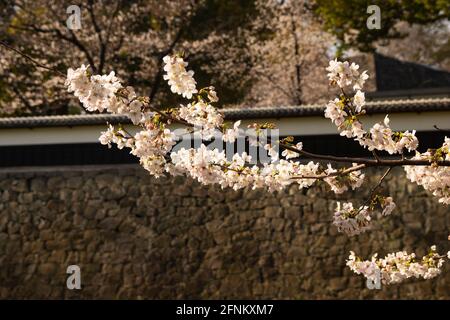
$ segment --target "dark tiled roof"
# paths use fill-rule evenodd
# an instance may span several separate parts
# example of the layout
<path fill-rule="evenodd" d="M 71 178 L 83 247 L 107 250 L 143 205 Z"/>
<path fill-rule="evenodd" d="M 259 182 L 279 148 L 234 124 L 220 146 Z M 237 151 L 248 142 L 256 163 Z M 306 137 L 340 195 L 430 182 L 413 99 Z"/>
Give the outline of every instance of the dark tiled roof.
<path fill-rule="evenodd" d="M 374 54 L 375 61 L 377 90 L 380 91 L 403 90 L 411 90 L 427 88 L 431 88 L 450 87 L 450 72 L 443 70 L 439 70 L 428 66 L 410 62 L 406 62 L 390 57 L 379 54 Z"/>
<path fill-rule="evenodd" d="M 104 124 L 108 122 L 113 124 L 118 123 L 128 123 L 128 118 L 124 116 L 120 116 L 112 114 L 86 114 L 84 115 L 69 115 L 47 116 L 18 117 L 4 118 L 0 118 L 0 128 L 26 128 L 43 127 L 66 126 L 74 126 L 93 125 Z"/>
<path fill-rule="evenodd" d="M 0 118 L 0 128 L 24 128 L 45 127 L 68 126 L 97 125 L 108 122 L 112 124 L 123 123 L 130 123 L 127 117 L 109 114 L 90 114 L 88 115 L 73 115 L 51 116 L 24 117 L 4 118 Z M 445 111 L 450 111 L 450 97 L 436 97 L 432 98 L 421 98 L 367 101 L 366 108 L 367 114 L 410 112 Z M 302 105 L 300 106 L 262 107 L 254 108 L 232 108 L 222 109 L 226 119 L 230 120 L 245 119 L 254 119 L 309 116 L 322 116 L 324 111 L 325 105 Z"/>

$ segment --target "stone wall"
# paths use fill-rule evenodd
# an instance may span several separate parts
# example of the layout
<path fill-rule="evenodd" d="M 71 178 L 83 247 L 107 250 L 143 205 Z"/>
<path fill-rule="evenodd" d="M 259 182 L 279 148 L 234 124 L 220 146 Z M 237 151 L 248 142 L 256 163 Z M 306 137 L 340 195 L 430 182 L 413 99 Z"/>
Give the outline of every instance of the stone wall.
<path fill-rule="evenodd" d="M 368 290 L 362 277 L 352 274 L 344 265 L 350 249 L 367 258 L 376 251 L 381 254 L 404 249 L 423 254 L 430 245 L 435 244 L 443 251 L 449 249 L 448 237 L 450 226 L 449 209 L 441 205 L 420 188 L 407 183 L 401 171 L 394 171 L 384 184 L 384 189 L 395 198 L 398 208 L 393 216 L 384 218 L 372 232 L 353 238 L 338 234 L 331 221 L 335 200 L 360 200 L 367 196 L 368 188 L 336 197 L 324 185 L 318 185 L 304 192 L 292 188 L 285 193 L 273 194 L 261 191 L 224 191 L 214 187 L 206 188 L 186 178 L 166 179 L 151 179 L 139 166 L 87 167 L 2 169 L 0 175 L 0 298 L 134 298 L 152 299 L 183 298 L 239 298 L 325 299 L 334 298 L 385 298 L 450 299 L 450 266 L 445 266 L 442 275 L 433 280 L 412 282 L 398 286 L 384 287 L 380 290 Z M 72 264 L 80 265 L 82 289 L 70 291 L 66 287 L 66 267 Z"/>

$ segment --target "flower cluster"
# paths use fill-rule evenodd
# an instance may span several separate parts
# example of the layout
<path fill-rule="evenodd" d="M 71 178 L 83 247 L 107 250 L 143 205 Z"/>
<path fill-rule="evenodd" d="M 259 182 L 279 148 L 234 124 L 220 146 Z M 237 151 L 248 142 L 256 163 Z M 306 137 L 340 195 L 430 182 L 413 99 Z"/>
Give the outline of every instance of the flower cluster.
<path fill-rule="evenodd" d="M 284 151 L 283 149 L 282 156 L 285 157 L 286 159 L 290 159 L 299 157 L 300 154 L 297 152 L 291 150 L 285 149 Z M 296 149 L 300 151 L 301 151 L 303 147 L 303 143 L 302 142 L 298 142 L 295 146 Z"/>
<path fill-rule="evenodd" d="M 344 88 L 353 85 L 354 90 L 362 89 L 365 82 L 369 77 L 366 70 L 360 74 L 359 71 L 359 65 L 354 63 L 350 64 L 346 60 L 345 62 L 341 62 L 336 59 L 331 61 L 330 61 L 329 65 L 326 70 L 329 71 L 328 76 L 329 79 L 332 84 L 337 84 L 339 87 Z"/>
<path fill-rule="evenodd" d="M 88 66 L 82 65 L 81 67 L 75 70 L 69 68 L 67 75 L 66 84 L 69 92 L 74 92 L 74 94 L 88 111 L 98 111 L 102 112 L 109 103 L 110 98 L 115 98 L 116 92 L 122 87 L 114 72 L 112 72 L 108 75 L 98 75 L 90 76 L 88 70 Z"/>
<path fill-rule="evenodd" d="M 240 119 L 239 121 L 235 122 L 232 129 L 225 129 L 225 131 L 223 135 L 222 134 L 222 139 L 224 142 L 228 142 L 231 143 L 235 142 L 237 138 L 239 135 L 239 127 L 241 123 Z"/>
<path fill-rule="evenodd" d="M 186 71 L 188 63 L 183 60 L 183 58 L 176 56 L 166 56 L 163 58 L 164 66 L 164 71 L 166 71 L 166 75 L 164 75 L 164 80 L 167 80 L 172 92 L 183 96 L 188 99 L 192 98 L 193 94 L 197 93 L 196 85 L 196 81 L 193 77 L 194 73 L 192 70 Z"/>
<path fill-rule="evenodd" d="M 388 152 L 390 154 L 402 153 L 404 149 L 411 151 L 416 150 L 418 146 L 418 140 L 415 135 L 415 131 L 395 132 L 390 128 L 388 115 L 383 122 L 377 123 L 368 131 L 364 130 L 362 123 L 359 121 L 358 116 L 365 113 L 364 107 L 365 103 L 365 95 L 361 90 L 368 76 L 365 72 L 360 74 L 358 70 L 359 66 L 353 63 L 341 62 L 334 60 L 327 69 L 329 72 L 328 76 L 332 84 L 336 84 L 343 90 L 347 87 L 353 84 L 353 90 L 357 90 L 353 97 L 349 98 L 343 93 L 340 97 L 330 101 L 326 106 L 325 113 L 325 117 L 330 119 L 337 127 L 341 135 L 349 138 L 353 138 L 371 151 L 376 150 Z"/>
<path fill-rule="evenodd" d="M 437 253 L 436 246 L 432 246 L 428 254 L 418 261 L 414 253 L 409 254 L 405 251 L 398 252 L 389 254 L 385 257 L 381 259 L 377 258 L 377 254 L 373 255 L 371 260 L 363 260 L 358 257 L 351 251 L 347 261 L 347 265 L 352 271 L 365 277 L 373 281 L 379 281 L 386 285 L 398 283 L 402 282 L 407 279 L 413 277 L 417 278 L 430 279 L 435 277 L 440 274 L 443 265 L 445 261 L 446 256 L 442 256 Z M 450 252 L 446 255 L 450 256 Z"/>
<path fill-rule="evenodd" d="M 337 227 L 339 232 L 345 233 L 349 236 L 354 236 L 364 232 L 370 229 L 371 216 L 370 215 L 369 207 L 367 206 L 360 207 L 359 209 L 354 208 L 352 202 L 345 203 L 341 206 L 341 202 L 337 202 L 337 207 L 333 219 L 333 224 Z"/>
<path fill-rule="evenodd" d="M 353 207 L 353 204 L 349 202 L 345 203 L 341 206 L 340 202 L 337 203 L 337 207 L 334 215 L 333 224 L 337 227 L 339 232 L 345 233 L 349 236 L 355 236 L 367 231 L 371 228 L 372 217 L 375 212 L 375 209 L 377 205 L 381 207 L 381 215 L 384 216 L 390 215 L 396 206 L 391 197 L 387 197 L 375 196 L 369 205 L 362 206 L 357 209 Z"/>
<path fill-rule="evenodd" d="M 108 145 L 109 149 L 110 148 L 112 143 L 116 144 L 119 150 L 120 149 L 124 149 L 122 148 L 127 147 L 131 148 L 132 146 L 132 139 L 127 138 L 126 133 L 121 129 L 117 130 L 115 127 L 110 124 L 108 127 L 106 131 L 102 132 L 99 138 L 100 143 L 104 145 Z"/>
<path fill-rule="evenodd" d="M 412 151 L 417 149 L 418 145 L 418 140 L 415 135 L 415 131 L 411 132 L 407 131 L 402 133 L 393 132 L 389 125 L 390 120 L 387 115 L 382 123 L 376 123 L 370 130 L 370 138 L 357 139 L 360 143 L 362 145 L 368 148 L 369 151 L 375 150 L 379 150 L 388 152 L 390 154 L 402 153 L 403 149 L 408 149 L 408 151 Z"/>
<path fill-rule="evenodd" d="M 178 113 L 179 117 L 184 120 L 196 127 L 202 135 L 204 139 L 210 139 L 214 135 L 214 131 L 223 124 L 223 117 L 221 113 L 215 108 L 210 104 L 202 100 L 191 104 L 191 103 L 186 106 L 180 106 Z"/>
<path fill-rule="evenodd" d="M 418 146 L 418 140 L 415 135 L 416 131 L 394 132 L 389 125 L 390 120 L 387 115 L 383 122 L 377 123 L 368 131 L 370 132 L 365 131 L 361 123 L 355 114 L 356 110 L 363 111 L 362 106 L 364 105 L 360 100 L 358 105 L 352 110 L 349 106 L 345 104 L 346 99 L 336 99 L 328 103 L 325 110 L 325 117 L 329 118 L 337 127 L 341 135 L 349 138 L 353 138 L 370 151 L 376 150 L 388 152 L 390 154 L 395 154 L 402 153 L 404 149 L 411 151 L 416 150 Z"/>
<path fill-rule="evenodd" d="M 144 157 L 163 156 L 167 154 L 171 149 L 175 143 L 176 138 L 172 131 L 168 129 L 158 127 L 154 126 L 156 127 L 146 129 L 139 132 L 134 136 L 131 153 L 139 158 Z"/>
<path fill-rule="evenodd" d="M 346 191 L 351 187 L 352 191 L 358 188 L 362 185 L 365 175 L 359 170 L 353 171 L 347 174 L 335 174 L 340 172 L 334 169 L 329 163 L 325 172 L 329 177 L 325 178 L 324 180 L 330 187 L 333 192 L 337 194 L 340 194 Z M 353 163 L 353 168 L 358 164 Z"/>
<path fill-rule="evenodd" d="M 431 191 L 433 195 L 439 198 L 439 202 L 445 204 L 450 204 L 450 167 L 430 165 L 431 166 L 404 166 L 407 178 L 412 182 L 414 182 L 422 186 L 427 190 Z M 431 162 L 438 160 L 450 160 L 450 138 L 446 137 L 442 147 L 436 150 L 430 150 L 424 153 L 418 153 L 411 159 L 418 160 L 427 160 Z"/>
<path fill-rule="evenodd" d="M 120 149 L 127 147 L 131 149 L 130 153 L 139 157 L 142 165 L 151 173 L 157 176 L 161 175 L 165 171 L 166 157 L 175 143 L 176 139 L 175 135 L 162 123 L 155 123 L 155 113 L 143 111 L 146 103 L 146 98 L 138 97 L 132 87 L 123 87 L 112 71 L 108 76 L 90 76 L 87 66 L 83 66 L 75 70 L 69 69 L 66 83 L 69 91 L 73 91 L 75 95 L 79 98 L 85 108 L 90 111 L 101 111 L 106 110 L 112 113 L 121 114 L 129 117 L 134 124 L 139 124 L 145 128 L 133 136 L 129 134 L 122 128 L 116 129 L 110 124 L 106 131 L 102 132 L 99 138 L 100 143 L 110 146 L 113 142 Z"/>
<path fill-rule="evenodd" d="M 165 113 L 151 107 L 148 97 L 138 97 L 132 87 L 123 87 L 113 71 L 107 75 L 91 75 L 87 67 L 83 65 L 75 70 L 69 68 L 66 82 L 69 92 L 73 92 L 88 111 L 109 112 L 127 116 L 140 129 L 134 136 L 120 126 L 116 128 L 111 125 L 100 135 L 99 141 L 105 145 L 117 144 L 118 148 L 131 148 L 130 153 L 138 157 L 142 166 L 156 177 L 168 173 L 174 175 L 187 175 L 205 185 L 217 184 L 224 188 L 242 189 L 248 187 L 253 189 L 264 188 L 270 191 L 280 191 L 291 185 L 306 189 L 322 178 L 336 194 L 361 187 L 365 176 L 355 162 L 350 168 L 335 169 L 329 164 L 325 168 L 313 161 L 301 163 L 292 159 L 308 153 L 303 150 L 303 143 L 293 144 L 294 137 L 282 139 L 297 150 L 289 150 L 278 141 L 248 137 L 250 145 L 262 146 L 268 153 L 272 162 L 258 165 L 251 164 L 252 158 L 246 153 L 234 154 L 231 159 L 224 152 L 202 143 L 200 147 L 174 150 L 178 137 L 167 127 L 174 119 L 194 129 L 194 133 L 200 132 L 202 140 L 211 140 L 217 133 L 221 133 L 219 142 L 234 143 L 239 136 L 241 121 L 235 122 L 231 128 L 224 124 L 224 116 L 212 105 L 219 100 L 213 86 L 197 90 L 192 71 L 186 71 L 187 64 L 180 56 L 165 56 L 164 61 L 165 78 L 174 92 L 192 101 L 175 109 L 170 109 Z M 365 94 L 361 91 L 368 76 L 366 72 L 359 73 L 359 65 L 333 60 L 327 70 L 331 84 L 339 86 L 343 93 L 326 105 L 325 114 L 337 127 L 341 135 L 354 139 L 371 151 L 380 150 L 393 154 L 403 154 L 404 150 L 417 150 L 418 142 L 414 131 L 396 132 L 390 128 L 388 115 L 384 120 L 366 131 L 358 117 L 365 113 Z M 418 262 L 413 254 L 399 252 L 387 255 L 384 259 L 377 259 L 375 254 L 371 260 L 363 261 L 351 253 L 347 265 L 355 272 L 373 280 L 380 273 L 384 284 L 396 283 L 411 277 L 431 278 L 439 274 L 443 261 L 433 246 L 430 253 Z M 407 177 L 432 192 L 443 203 L 450 204 L 450 167 L 436 166 L 437 161 L 450 160 L 450 139 L 446 138 L 441 148 L 416 155 L 413 159 L 430 161 L 430 166 L 404 166 Z M 352 203 L 338 203 L 333 220 L 339 231 L 353 236 L 369 230 L 375 212 L 382 216 L 390 215 L 396 206 L 391 197 L 372 195 L 370 201 L 355 209 Z M 274 124 L 250 125 L 256 132 L 256 138 L 263 138 L 263 129 L 272 129 Z M 351 87 L 355 94 L 350 98 L 343 92 L 346 87 Z M 279 147 L 284 147 L 280 160 Z"/>
<path fill-rule="evenodd" d="M 143 98 L 138 98 L 132 87 L 123 87 L 113 71 L 108 75 L 90 75 L 89 71 L 87 66 L 83 65 L 75 70 L 69 68 L 67 76 L 66 83 L 69 92 L 73 92 L 83 105 L 85 109 L 92 112 L 97 111 L 102 112 L 105 110 L 112 113 L 122 114 L 128 116 L 134 124 L 138 124 L 144 121 L 149 114 L 142 111 L 144 104 Z"/>
<path fill-rule="evenodd" d="M 171 164 L 167 170 L 173 174 L 186 174 L 204 184 L 218 184 L 224 187 L 230 187 L 236 190 L 247 187 L 254 189 L 259 188 L 266 188 L 272 191 L 282 190 L 287 186 L 295 183 L 301 188 L 305 188 L 310 186 L 314 183 L 316 179 L 305 178 L 305 179 L 296 177 L 306 177 L 318 175 L 319 165 L 311 161 L 306 164 L 301 164 L 292 161 L 282 160 L 278 163 L 265 164 L 262 166 L 248 166 L 252 158 L 245 153 L 234 155 L 232 161 L 227 161 L 225 151 L 220 152 L 216 149 L 210 150 L 203 144 L 197 149 L 187 149 L 183 148 L 176 152 L 171 153 Z"/>

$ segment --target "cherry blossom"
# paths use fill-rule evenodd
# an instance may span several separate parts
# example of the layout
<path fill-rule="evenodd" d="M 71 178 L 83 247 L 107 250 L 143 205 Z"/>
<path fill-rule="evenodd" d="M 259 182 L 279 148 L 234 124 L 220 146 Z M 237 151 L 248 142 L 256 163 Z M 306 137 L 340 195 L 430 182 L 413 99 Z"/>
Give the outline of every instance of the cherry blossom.
<path fill-rule="evenodd" d="M 396 205 L 394 202 L 392 197 L 386 197 L 383 202 L 383 206 L 382 215 L 385 216 L 390 215 L 396 207 Z"/>
<path fill-rule="evenodd" d="M 272 162 L 275 162 L 279 160 L 279 151 L 277 150 L 277 146 L 272 144 L 266 144 L 264 147 L 264 149 L 268 151 L 268 155 L 270 156 Z"/>
<path fill-rule="evenodd" d="M 286 159 L 290 159 L 299 157 L 300 154 L 297 152 L 291 150 L 285 149 L 284 151 L 283 149 L 282 156 L 285 157 Z M 296 149 L 298 150 L 302 150 L 303 147 L 303 143 L 302 142 L 298 142 L 295 146 Z"/>
<path fill-rule="evenodd" d="M 351 250 L 347 263 L 348 267 L 357 274 L 361 274 L 368 279 L 374 281 L 381 280 L 381 283 L 388 285 L 402 282 L 412 277 L 417 278 L 430 279 L 435 277 L 440 274 L 443 265 L 445 261 L 446 256 L 439 255 L 436 250 L 436 246 L 432 246 L 428 254 L 421 259 L 417 259 L 414 253 L 409 254 L 405 251 L 401 251 L 394 253 L 390 253 L 385 257 L 380 260 L 375 253 L 370 260 L 363 260 L 355 255 Z M 377 279 L 378 276 L 382 279 Z"/>
<path fill-rule="evenodd" d="M 450 204 L 450 167 L 441 167 L 433 165 L 420 167 L 416 166 L 403 166 L 406 173 L 406 177 L 412 182 L 414 182 L 422 186 L 427 190 L 431 191 L 433 195 L 439 198 L 439 202 L 445 204 Z M 424 153 L 418 153 L 411 159 L 424 159 L 432 161 L 441 158 L 446 160 L 450 160 L 450 138 L 446 137 L 442 147 L 436 150 L 430 150 Z"/>
<path fill-rule="evenodd" d="M 304 150 L 302 142 L 293 144 L 294 137 L 270 141 L 264 130 L 274 128 L 273 124 L 267 123 L 250 125 L 256 135 L 247 137 L 251 145 L 262 147 L 270 157 L 270 163 L 252 164 L 252 157 L 245 152 L 232 154 L 231 160 L 223 149 L 201 143 L 199 147 L 174 150 L 178 137 L 170 128 L 171 122 L 178 122 L 186 126 L 193 134 L 200 134 L 202 141 L 209 141 L 220 135 L 220 142 L 234 143 L 239 138 L 241 121 L 236 121 L 231 128 L 224 121 L 223 115 L 212 105 L 219 100 L 214 88 L 208 87 L 197 90 L 192 71 L 186 71 L 187 63 L 179 56 L 166 56 L 164 60 L 165 77 L 174 92 L 192 101 L 175 109 L 159 110 L 152 107 L 148 98 L 137 96 L 133 88 L 123 86 L 113 72 L 103 76 L 91 75 L 88 67 L 83 65 L 75 70 L 69 68 L 66 83 L 69 92 L 73 92 L 87 110 L 100 112 L 104 111 L 125 115 L 141 130 L 132 135 L 120 126 L 116 128 L 111 125 L 100 135 L 99 141 L 105 145 L 117 144 L 119 148 L 130 147 L 130 153 L 138 157 L 141 164 L 151 174 L 157 177 L 167 174 L 188 176 L 205 185 L 215 184 L 236 190 L 244 188 L 262 188 L 272 192 L 284 190 L 289 186 L 308 188 L 321 179 L 337 194 L 361 187 L 364 182 L 366 164 L 359 159 L 348 167 L 333 167 L 329 162 L 325 167 L 319 162 L 305 160 L 303 155 L 324 160 L 330 157 L 311 154 Z M 327 69 L 331 84 L 339 86 L 342 93 L 326 105 L 325 114 L 336 126 L 341 135 L 354 139 L 370 151 L 385 151 L 391 154 L 403 154 L 404 150 L 413 151 L 419 146 L 415 131 L 396 132 L 391 129 L 388 115 L 366 131 L 360 119 L 364 113 L 365 97 L 362 88 L 369 75 L 359 72 L 359 65 L 333 60 Z M 347 265 L 355 272 L 373 280 L 379 271 L 385 284 L 397 283 L 412 277 L 429 279 L 438 275 L 445 258 L 436 253 L 436 248 L 432 247 L 429 254 L 420 261 L 416 260 L 415 255 L 404 252 L 391 253 L 381 260 L 375 254 L 371 260 L 363 261 L 351 253 Z M 365 203 L 355 207 L 352 202 L 338 203 L 333 218 L 333 223 L 339 231 L 351 236 L 356 236 L 371 229 L 375 216 L 385 217 L 391 215 L 396 206 L 392 197 L 379 195 L 375 191 L 389 172 L 392 165 L 388 165 L 389 169 L 381 178 Z M 415 156 L 402 162 L 408 164 L 415 160 L 426 160 L 430 165 L 404 165 L 407 178 L 429 190 L 444 204 L 450 204 L 450 166 L 438 166 L 439 161 L 450 161 L 450 139 L 446 138 L 441 148 L 423 153 L 416 152 Z M 349 87 L 355 92 L 353 97 L 348 97 L 344 90 Z M 377 159 L 371 165 L 382 164 L 382 160 Z M 264 143 L 254 137 L 264 138 Z"/>
<path fill-rule="evenodd" d="M 193 77 L 194 73 L 192 70 L 188 71 L 184 68 L 189 64 L 180 57 L 174 56 L 165 56 L 163 60 L 165 64 L 164 71 L 166 71 L 166 75 L 164 75 L 164 79 L 167 80 L 172 92 L 179 94 L 188 99 L 191 99 L 193 94 L 197 93 L 196 82 Z"/>
<path fill-rule="evenodd" d="M 377 195 L 372 198 L 370 202 L 358 208 L 354 208 L 352 203 L 349 202 L 345 203 L 341 206 L 340 202 L 337 203 L 337 207 L 334 214 L 333 224 L 337 227 L 339 232 L 343 232 L 350 236 L 354 236 L 370 230 L 373 217 L 377 211 L 378 206 L 381 210 L 381 215 L 386 216 L 390 215 L 396 207 L 392 197 L 385 197 Z"/>
<path fill-rule="evenodd" d="M 377 150 L 381 151 L 385 151 L 391 154 L 402 153 L 404 149 L 411 151 L 416 150 L 418 146 L 418 141 L 415 135 L 415 131 L 395 132 L 390 128 L 388 115 L 387 114 L 383 122 L 377 123 L 367 131 L 363 128 L 362 124 L 358 118 L 360 114 L 364 114 L 365 96 L 361 90 L 368 76 L 365 72 L 359 74 L 359 66 L 345 62 L 340 62 L 333 59 L 327 69 L 329 78 L 332 85 L 337 85 L 343 92 L 340 97 L 333 100 L 328 103 L 325 110 L 325 117 L 330 119 L 336 125 L 342 136 L 355 139 L 364 147 L 371 151 Z M 348 98 L 343 90 L 353 84 L 353 90 L 357 90 L 352 98 Z"/>
<path fill-rule="evenodd" d="M 241 121 L 236 121 L 238 122 L 235 122 L 232 129 L 226 129 L 225 133 L 223 134 L 222 139 L 225 143 L 226 142 L 234 143 L 239 134 L 239 127 L 241 123 Z"/>
<path fill-rule="evenodd" d="M 365 104 L 365 94 L 360 90 L 358 90 L 354 96 L 353 98 L 353 102 L 355 106 L 355 110 L 358 114 L 359 113 L 361 112 L 363 107 Z"/>
<path fill-rule="evenodd" d="M 343 232 L 350 236 L 354 236 L 364 232 L 370 229 L 370 225 L 371 219 L 369 208 L 368 206 L 364 206 L 357 209 L 354 208 L 352 203 L 347 202 L 342 204 L 338 201 L 336 210 L 334 214 L 333 224 L 337 227 L 339 232 Z"/>
<path fill-rule="evenodd" d="M 328 77 L 331 83 L 336 84 L 341 88 L 345 88 L 353 84 L 353 89 L 355 90 L 362 89 L 365 82 L 368 78 L 366 71 L 360 74 L 359 71 L 359 65 L 345 61 L 346 62 L 341 62 L 336 59 L 329 62 L 329 66 L 325 69 L 330 72 L 328 73 Z"/>
<path fill-rule="evenodd" d="M 195 103 L 190 103 L 186 106 L 182 106 L 178 109 L 179 117 L 182 119 L 195 126 L 204 134 L 205 138 L 207 137 L 211 138 L 214 134 L 214 130 L 223 124 L 223 117 L 221 113 L 215 108 L 210 104 L 202 100 Z"/>
<path fill-rule="evenodd" d="M 325 172 L 329 177 L 323 179 L 331 188 L 331 190 L 337 194 L 340 194 L 346 191 L 351 187 L 352 191 L 358 188 L 362 185 L 365 175 L 359 170 L 353 171 L 346 175 L 332 175 L 339 172 L 337 169 L 332 168 L 331 164 L 328 164 Z M 354 162 L 353 167 L 357 166 Z"/>

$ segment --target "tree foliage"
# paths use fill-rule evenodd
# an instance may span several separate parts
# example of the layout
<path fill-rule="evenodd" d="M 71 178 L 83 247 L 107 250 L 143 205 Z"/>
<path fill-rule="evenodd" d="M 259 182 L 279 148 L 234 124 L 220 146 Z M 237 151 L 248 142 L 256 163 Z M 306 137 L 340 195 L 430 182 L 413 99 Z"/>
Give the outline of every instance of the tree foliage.
<path fill-rule="evenodd" d="M 379 40 L 387 40 L 401 37 L 403 34 L 397 30 L 396 26 L 400 22 L 406 22 L 410 24 L 426 24 L 450 18 L 450 2 L 446 0 L 356 0 L 349 1 L 347 0 L 315 0 L 313 9 L 318 16 L 323 22 L 325 28 L 339 39 L 341 50 L 351 47 L 356 47 L 364 51 L 370 51 L 374 49 L 374 43 Z M 378 5 L 381 10 L 381 29 L 367 29 L 367 19 L 370 15 L 367 11 L 368 5 Z"/>
<path fill-rule="evenodd" d="M 244 95 L 236 85 L 235 78 L 241 78 L 245 89 L 247 68 L 234 68 L 227 78 L 214 65 L 229 63 L 239 57 L 245 58 L 248 51 L 244 39 L 240 39 L 238 30 L 242 29 L 252 20 L 251 16 L 257 14 L 252 1 L 228 0 L 182 0 L 178 1 L 162 0 L 120 0 L 104 1 L 100 0 L 68 1 L 28 0 L 13 0 L 2 3 L 0 39 L 46 65 L 63 72 L 71 65 L 84 63 L 89 64 L 93 71 L 100 73 L 113 70 L 124 80 L 133 85 L 141 94 L 148 94 L 155 104 L 167 103 L 174 104 L 178 103 L 168 94 L 168 87 L 162 83 L 161 58 L 175 51 L 184 51 L 194 53 L 188 58 L 194 67 L 206 60 L 213 61 L 211 68 L 198 70 L 198 82 L 212 83 L 225 92 L 236 92 L 227 96 L 223 103 L 238 103 Z M 65 91 L 62 78 L 38 68 L 22 57 L 1 48 L 2 62 L 0 69 L 0 108 L 3 114 L 56 114 L 80 111 L 79 105 Z M 70 15 L 65 11 L 69 5 L 78 5 L 81 10 L 81 30 L 67 29 L 66 20 Z M 211 42 L 216 44 L 214 51 L 210 49 Z"/>

